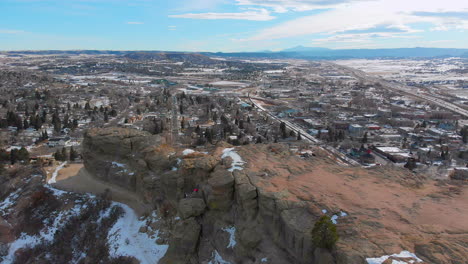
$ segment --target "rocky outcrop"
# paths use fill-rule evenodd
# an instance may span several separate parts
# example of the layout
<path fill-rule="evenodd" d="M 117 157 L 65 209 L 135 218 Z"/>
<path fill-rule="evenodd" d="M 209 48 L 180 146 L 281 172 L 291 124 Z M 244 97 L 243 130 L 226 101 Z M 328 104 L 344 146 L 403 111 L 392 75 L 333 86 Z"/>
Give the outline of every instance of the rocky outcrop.
<path fill-rule="evenodd" d="M 178 222 L 175 226 L 173 234 L 169 244 L 170 245 L 166 254 L 162 260 L 161 258 L 160 264 L 177 264 L 198 263 L 197 259 L 195 258 L 201 229 L 201 227 L 193 217 Z"/>
<path fill-rule="evenodd" d="M 317 264 L 335 264 L 335 260 L 331 253 L 328 250 L 320 248 L 316 248 L 314 252 L 314 263 Z"/>
<path fill-rule="evenodd" d="M 248 176 L 244 172 L 238 171 L 234 171 L 235 187 L 236 201 L 240 209 L 238 214 L 242 214 L 243 218 L 247 220 L 252 220 L 257 216 L 258 208 L 258 196 L 257 189 L 250 181 Z"/>
<path fill-rule="evenodd" d="M 206 206 L 204 200 L 201 198 L 187 198 L 180 200 L 178 208 L 179 213 L 182 218 L 182 219 L 186 219 L 190 217 L 195 217 L 201 215 L 205 210 Z"/>
<path fill-rule="evenodd" d="M 231 206 L 233 202 L 233 198 L 234 188 L 233 190 L 234 182 L 234 178 L 231 172 L 227 171 L 223 169 L 219 169 L 212 173 L 210 178 L 208 179 L 207 183 L 203 189 L 206 197 L 208 207 L 212 210 L 219 210 L 223 211 L 228 210 Z"/>
<path fill-rule="evenodd" d="M 102 180 L 110 182 L 133 191 L 137 191 L 136 183 L 140 173 L 146 173 L 147 165 L 143 159 L 144 155 L 143 150 L 155 143 L 161 143 L 159 138 L 148 133 L 132 129 L 116 128 L 109 128 L 107 129 L 91 129 L 87 131 L 84 137 L 83 150 L 82 154 L 85 167 L 96 177 Z"/>
<path fill-rule="evenodd" d="M 363 263 L 366 257 L 390 254 L 402 249 L 413 248 L 416 243 L 403 239 L 399 232 L 405 232 L 415 224 L 408 221 L 416 213 L 410 210 L 411 215 L 403 216 L 404 212 L 394 212 L 395 208 L 401 208 L 405 201 L 396 201 L 397 206 L 378 209 L 381 205 L 386 206 L 398 197 L 413 195 L 413 199 L 418 199 L 415 188 L 405 192 L 411 187 L 399 185 L 399 179 L 408 178 L 399 171 L 393 171 L 397 176 L 396 183 L 388 182 L 381 186 L 377 178 L 366 171 L 354 171 L 325 162 L 316 164 L 297 158 L 281 145 L 253 145 L 234 148 L 245 161 L 241 167 L 237 161 L 237 169 L 233 169 L 231 157 L 221 158 L 225 149 L 232 147 L 222 142 L 208 153 L 196 152 L 183 155 L 181 149 L 175 149 L 165 144 L 160 138 L 142 132 L 125 129 L 90 130 L 86 135 L 84 145 L 85 167 L 98 178 L 121 185 L 140 194 L 145 202 L 152 204 L 167 219 L 169 232 L 169 250 L 161 263 L 206 263 L 221 258 L 231 263 L 252 263 L 343 264 L 354 264 Z M 315 223 L 324 213 L 338 220 L 339 243 L 332 251 L 316 248 L 312 242 L 311 231 Z M 423 257 L 443 259 L 435 253 L 441 245 L 422 241 L 416 248 Z M 451 256 L 444 259 L 463 259 L 467 255 L 456 245 Z M 436 237 L 428 232 L 411 234 L 415 237 Z M 394 226 L 404 227 L 404 231 L 394 230 Z M 404 205 L 410 209 L 416 201 Z M 122 144 L 122 150 L 117 149 Z M 377 174 L 389 173 L 384 171 Z M 386 215 L 385 219 L 379 214 Z"/>

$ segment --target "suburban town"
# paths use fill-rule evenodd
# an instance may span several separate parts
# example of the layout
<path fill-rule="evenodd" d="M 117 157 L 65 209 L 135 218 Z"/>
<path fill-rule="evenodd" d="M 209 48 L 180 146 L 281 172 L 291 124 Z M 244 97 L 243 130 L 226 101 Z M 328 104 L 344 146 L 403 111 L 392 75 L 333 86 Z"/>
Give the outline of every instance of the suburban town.
<path fill-rule="evenodd" d="M 65 160 L 79 162 L 80 143 L 86 130 L 90 128 L 118 126 L 132 128 L 164 135 L 168 141 L 183 147 L 204 148 L 224 140 L 234 145 L 257 144 L 272 142 L 284 143 L 299 156 L 310 159 L 317 150 L 328 152 L 338 163 L 369 168 L 376 166 L 399 166 L 415 172 L 425 172 L 436 178 L 465 175 L 468 156 L 467 142 L 468 138 L 468 95 L 462 93 L 467 86 L 466 60 L 402 61 L 413 67 L 402 75 L 392 74 L 392 67 L 382 62 L 376 66 L 368 65 L 364 72 L 347 68 L 354 61 L 316 62 L 297 60 L 230 60 L 193 54 L 153 54 L 135 53 L 124 56 L 106 55 L 59 55 L 13 54 L 5 53 L 0 56 L 1 82 L 0 134 L 4 166 L 12 166 L 17 162 L 40 162 L 52 165 Z M 396 80 L 404 88 L 394 87 Z M 383 78 L 374 72 L 384 72 Z M 387 64 L 400 63 L 394 60 Z"/>
<path fill-rule="evenodd" d="M 468 179 L 468 60 L 464 58 L 314 60 L 170 52 L 62 51 L 0 52 L 0 263 L 50 263 L 235 264 L 291 263 L 310 264 L 462 263 L 466 258 L 466 183 Z"/>

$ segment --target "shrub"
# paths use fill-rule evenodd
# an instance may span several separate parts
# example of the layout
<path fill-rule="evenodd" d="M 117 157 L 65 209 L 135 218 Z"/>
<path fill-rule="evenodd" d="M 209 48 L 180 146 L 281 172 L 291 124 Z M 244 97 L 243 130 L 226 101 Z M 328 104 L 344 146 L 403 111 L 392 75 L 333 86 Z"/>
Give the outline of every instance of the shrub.
<path fill-rule="evenodd" d="M 332 222 L 329 216 L 324 215 L 316 222 L 312 231 L 312 239 L 315 246 L 321 248 L 332 249 L 336 243 L 339 237 L 337 233 L 336 226 Z"/>

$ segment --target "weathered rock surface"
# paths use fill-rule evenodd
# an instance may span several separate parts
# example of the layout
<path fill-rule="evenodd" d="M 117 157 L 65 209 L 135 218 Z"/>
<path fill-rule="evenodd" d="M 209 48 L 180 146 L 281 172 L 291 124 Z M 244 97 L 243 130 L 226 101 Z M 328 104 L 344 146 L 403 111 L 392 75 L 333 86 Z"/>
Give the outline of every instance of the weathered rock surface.
<path fill-rule="evenodd" d="M 365 263 L 365 258 L 394 254 L 406 249 L 415 253 L 421 258 L 432 263 L 462 263 L 457 260 L 468 259 L 466 248 L 468 224 L 454 219 L 464 219 L 468 197 L 465 186 L 440 186 L 421 177 L 396 168 L 378 168 L 371 170 L 341 167 L 326 159 L 311 161 L 298 158 L 290 153 L 286 147 L 278 144 L 267 145 L 259 144 L 234 148 L 245 162 L 242 169 L 230 171 L 232 160 L 228 158 L 221 159 L 223 149 L 232 147 L 224 143 L 219 145 L 208 154 L 198 153 L 181 156 L 181 150 L 172 149 L 158 138 L 138 131 L 106 129 L 87 132 L 84 144 L 85 167 L 97 177 L 116 183 L 140 194 L 147 202 L 152 204 L 168 218 L 181 217 L 171 229 L 170 248 L 161 263 L 208 263 L 218 256 L 232 263 L 245 263 L 350 264 Z M 340 239 L 332 251 L 315 248 L 312 242 L 311 231 L 315 223 L 324 214 L 336 217 L 338 231 Z M 112 161 L 123 162 L 124 167 L 112 168 Z M 121 151 L 117 149 L 121 143 L 125 146 Z"/>
<path fill-rule="evenodd" d="M 136 181 L 142 171 L 144 174 L 147 170 L 147 166 L 141 166 L 144 161 L 138 158 L 142 156 L 142 151 L 146 148 L 156 143 L 160 143 L 159 137 L 138 130 L 121 128 L 108 128 L 104 129 L 92 129 L 88 130 L 84 137 L 83 149 L 82 153 L 86 169 L 99 179 L 111 182 L 122 187 L 137 191 Z"/>
<path fill-rule="evenodd" d="M 314 263 L 317 264 L 335 264 L 335 262 L 334 258 L 330 252 L 328 250 L 320 248 L 316 248 L 314 252 Z"/>
<path fill-rule="evenodd" d="M 211 178 L 209 178 L 207 184 L 204 189 L 206 195 L 207 203 L 208 207 L 212 210 L 228 210 L 233 202 L 233 196 L 234 188 L 233 190 L 234 182 L 234 178 L 231 172 L 224 170 L 217 170 L 211 174 Z"/>
<path fill-rule="evenodd" d="M 201 215 L 205 210 L 206 206 L 204 200 L 200 198 L 184 198 L 186 199 L 181 199 L 179 203 L 179 208 L 178 206 L 180 216 L 184 219 L 191 217 L 195 217 Z"/>
<path fill-rule="evenodd" d="M 193 258 L 196 252 L 201 229 L 200 225 L 197 222 L 194 218 L 189 218 L 178 222 L 175 226 L 173 234 L 170 240 L 170 245 L 166 254 L 160 262 L 162 264 L 179 264 L 194 263 L 195 260 Z"/>

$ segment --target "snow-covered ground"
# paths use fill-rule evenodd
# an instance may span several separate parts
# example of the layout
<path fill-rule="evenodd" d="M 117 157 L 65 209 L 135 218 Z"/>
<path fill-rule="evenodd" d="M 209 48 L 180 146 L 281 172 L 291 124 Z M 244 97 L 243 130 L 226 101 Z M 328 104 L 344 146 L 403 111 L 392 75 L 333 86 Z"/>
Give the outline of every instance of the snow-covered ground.
<path fill-rule="evenodd" d="M 135 213 L 131 208 L 124 204 L 114 202 L 112 203 L 119 206 L 124 209 L 124 214 L 120 217 L 114 225 L 109 231 L 108 238 L 110 254 L 112 257 L 123 256 L 132 256 L 139 260 L 141 264 L 152 264 L 157 263 L 165 254 L 168 248 L 168 245 L 159 245 L 155 242 L 158 238 L 158 230 L 153 237 L 149 237 L 147 233 L 140 233 L 139 231 L 142 226 L 146 225 L 146 221 L 138 219 L 137 215 Z"/>
<path fill-rule="evenodd" d="M 242 159 L 238 153 L 234 150 L 236 148 L 227 148 L 223 150 L 223 153 L 221 157 L 223 159 L 227 157 L 231 157 L 232 161 L 231 168 L 227 169 L 230 171 L 239 170 L 243 170 L 243 166 L 245 162 Z"/>
<path fill-rule="evenodd" d="M 19 196 L 22 190 L 21 188 L 20 188 L 15 191 L 10 193 L 8 197 L 7 197 L 2 201 L 0 203 L 0 211 L 1 215 L 5 215 L 9 213 L 10 210 L 9 209 L 14 205 L 16 200 Z"/>
<path fill-rule="evenodd" d="M 388 256 L 388 255 L 376 258 L 366 258 L 367 263 L 370 264 L 381 264 L 391 257 L 406 258 L 412 258 L 415 260 L 410 260 L 409 262 L 405 262 L 396 260 L 392 260 L 392 264 L 399 264 L 414 263 L 423 262 L 422 260 L 418 258 L 415 254 L 408 251 L 402 251 L 398 254 L 394 254 L 390 256 Z"/>
<path fill-rule="evenodd" d="M 103 219 L 109 217 L 112 208 L 117 207 L 123 208 L 123 213 L 109 230 L 107 236 L 109 248 L 109 253 L 110 257 L 127 256 L 133 257 L 139 260 L 141 264 L 150 264 L 157 263 L 165 254 L 169 245 L 159 245 L 155 242 L 158 238 L 159 230 L 154 230 L 148 227 L 152 234 L 139 232 L 140 228 L 147 225 L 149 220 L 153 223 L 159 220 L 154 212 L 149 219 L 139 219 L 135 212 L 129 207 L 123 203 L 112 202 L 110 206 L 100 211 L 97 219 L 97 223 L 101 223 Z M 37 235 L 30 235 L 23 233 L 14 241 L 7 245 L 7 254 L 2 260 L 1 264 L 9 264 L 14 262 L 15 258 L 15 253 L 20 249 L 30 247 L 34 247 L 42 243 L 49 243 L 53 241 L 56 233 L 63 229 L 72 218 L 80 215 L 83 209 L 87 209 L 89 203 L 96 204 L 96 196 L 89 194 L 80 194 L 74 201 L 74 205 L 70 208 L 65 210 L 53 211 L 51 215 L 44 222 L 44 226 Z M 7 198 L 0 202 L 0 212 L 3 216 L 9 214 L 10 210 L 18 201 L 23 189 L 18 189 L 10 194 Z M 62 195 L 73 194 L 71 193 L 57 189 L 45 183 L 46 188 L 52 191 L 53 195 L 67 204 L 69 198 Z M 78 252 L 71 263 L 78 263 L 80 259 L 86 256 L 85 252 Z M 65 165 L 65 161 L 61 166 Z"/>
<path fill-rule="evenodd" d="M 66 160 L 65 162 L 63 162 L 58 166 L 56 168 L 53 173 L 51 178 L 49 179 L 48 184 L 52 184 L 56 183 L 56 177 L 58 176 L 58 172 L 67 164 Z"/>
<path fill-rule="evenodd" d="M 56 215 L 53 216 L 53 221 L 45 223 L 45 227 L 40 231 L 39 235 L 29 235 L 25 233 L 22 233 L 19 238 L 8 245 L 8 254 L 3 259 L 2 263 L 5 264 L 13 263 L 15 258 L 15 252 L 20 249 L 28 247 L 33 247 L 39 244 L 53 241 L 56 232 L 65 226 L 72 216 L 73 217 L 79 215 L 83 207 L 83 203 L 78 202 L 71 209 L 58 212 L 55 212 Z"/>

